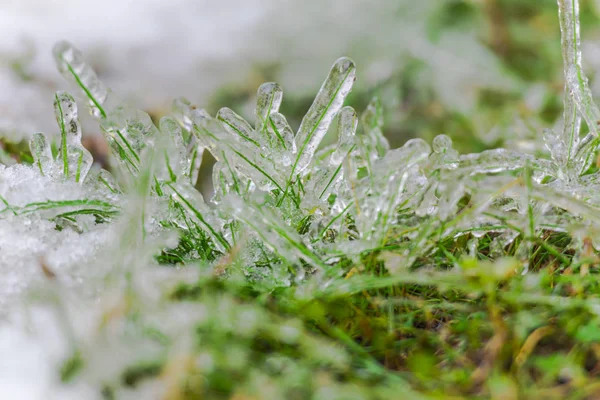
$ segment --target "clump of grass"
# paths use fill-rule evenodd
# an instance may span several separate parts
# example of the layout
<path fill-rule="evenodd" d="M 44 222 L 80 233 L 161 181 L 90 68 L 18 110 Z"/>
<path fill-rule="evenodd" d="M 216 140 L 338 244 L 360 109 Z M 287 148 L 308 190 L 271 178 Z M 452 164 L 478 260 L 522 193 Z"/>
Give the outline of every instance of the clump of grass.
<path fill-rule="evenodd" d="M 361 115 L 343 104 L 355 79 L 355 64 L 345 57 L 337 60 L 295 134 L 279 110 L 283 94 L 277 83 L 265 83 L 258 90 L 254 125 L 225 107 L 213 117 L 184 99 L 175 100 L 172 114 L 155 126 L 147 114 L 112 100 L 112 95 L 73 46 L 62 42 L 54 49 L 59 70 L 82 93 L 113 151 L 112 173 L 90 169 L 92 159 L 81 145 L 75 101 L 67 94 L 57 93 L 55 107 L 62 136 L 57 158 L 41 134 L 32 140 L 33 169 L 44 179 L 75 184 L 106 200 L 85 197 L 19 204 L 5 200 L 3 214 L 22 220 L 37 213 L 56 222 L 58 228 L 83 232 L 100 223 L 114 227 L 117 247 L 108 259 L 106 307 L 94 302 L 96 327 L 87 333 L 76 327 L 82 313 L 58 291 L 52 301 L 73 350 L 59 369 L 64 382 L 81 382 L 106 399 L 142 395 L 169 399 L 214 398 L 392 398 L 478 397 L 501 398 L 595 398 L 599 393 L 600 341 L 596 238 L 600 219 L 596 158 L 598 112 L 581 66 L 577 1 L 558 1 L 567 88 L 562 132 L 544 132 L 549 159 L 504 148 L 460 156 L 448 136 L 438 135 L 431 144 L 416 138 L 392 150 L 382 133 L 382 106 L 375 98 Z M 208 202 L 194 187 L 204 149 L 217 160 L 213 171 L 214 197 Z M 320 148 L 321 139 L 336 127 L 337 144 Z M 581 121 L 586 121 L 590 134 L 581 135 Z"/>

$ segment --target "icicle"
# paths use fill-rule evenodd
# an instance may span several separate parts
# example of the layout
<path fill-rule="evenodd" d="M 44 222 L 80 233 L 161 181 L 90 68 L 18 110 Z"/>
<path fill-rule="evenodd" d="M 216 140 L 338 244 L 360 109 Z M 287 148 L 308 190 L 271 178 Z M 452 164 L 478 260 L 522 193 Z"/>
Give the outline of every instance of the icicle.
<path fill-rule="evenodd" d="M 225 128 L 229 133 L 235 137 L 241 138 L 243 141 L 255 146 L 260 147 L 260 145 L 255 136 L 252 128 L 247 121 L 230 109 L 225 107 L 219 110 L 216 117 L 219 121 L 223 122 Z"/>
<path fill-rule="evenodd" d="M 587 158 L 587 152 L 594 149 L 586 150 L 593 141 L 591 139 L 598 136 L 598 126 L 600 119 L 600 111 L 594 102 L 588 84 L 588 80 L 584 73 L 582 65 L 579 17 L 579 0 L 557 0 L 559 11 L 559 18 L 561 31 L 564 72 L 568 96 L 565 100 L 565 108 L 564 115 L 565 125 L 562 139 L 567 146 L 568 155 L 571 155 L 571 149 L 576 145 L 579 138 L 579 128 L 578 117 L 574 115 L 574 109 L 571 103 L 573 101 L 582 117 L 585 119 L 591 133 L 580 142 L 577 151 L 579 158 Z"/>
<path fill-rule="evenodd" d="M 183 98 L 178 98 L 173 101 L 172 110 L 173 117 L 176 118 L 185 130 L 191 133 L 193 128 L 193 121 L 192 116 L 195 111 L 199 111 L 190 101 L 182 97 Z"/>
<path fill-rule="evenodd" d="M 147 113 L 124 105 L 119 105 L 108 109 L 105 103 L 109 93 L 107 88 L 98 78 L 94 71 L 84 60 L 81 52 L 67 42 L 60 42 L 54 48 L 54 55 L 57 66 L 67 80 L 74 83 L 88 100 L 93 115 L 100 120 L 103 133 L 114 152 L 119 156 L 120 160 L 129 170 L 132 174 L 136 175 L 140 169 L 141 151 L 154 146 L 154 138 L 158 130 Z"/>
<path fill-rule="evenodd" d="M 93 158 L 89 152 L 85 149 L 81 143 L 82 135 L 77 113 L 77 106 L 72 96 L 64 92 L 56 92 L 54 105 L 56 118 L 61 131 L 61 143 L 58 156 L 59 161 L 62 164 L 64 177 L 68 179 L 73 179 L 77 182 L 83 182 L 93 162 Z"/>
<path fill-rule="evenodd" d="M 279 254 L 285 261 L 285 263 L 296 266 L 296 280 L 302 280 L 305 275 L 304 269 L 298 259 L 302 259 L 317 269 L 323 269 L 325 265 L 310 247 L 310 245 L 304 243 L 302 239 L 295 230 L 290 227 L 277 213 L 278 210 L 263 204 L 258 204 L 252 201 L 246 201 L 238 196 L 234 195 L 227 196 L 226 205 L 230 213 L 243 222 L 258 235 L 265 244 L 272 250 Z"/>
<path fill-rule="evenodd" d="M 285 147 L 285 151 L 281 151 L 280 158 L 281 156 L 281 164 L 286 167 L 292 165 L 292 159 L 297 152 L 296 141 L 295 143 L 294 134 L 285 117 L 281 113 L 275 112 L 270 114 L 269 118 L 273 132 L 276 136 L 282 140 Z"/>
<path fill-rule="evenodd" d="M 179 98 L 174 101 L 173 106 L 174 116 L 186 130 L 192 134 L 197 139 L 198 145 L 207 150 L 218 160 L 221 156 L 218 150 L 218 143 L 225 132 L 224 131 L 223 123 L 213 118 L 203 109 L 199 109 L 194 106 L 185 98 Z"/>
<path fill-rule="evenodd" d="M 382 133 L 383 123 L 384 125 L 383 108 L 379 99 L 380 98 L 374 97 L 369 104 L 367 108 L 362 115 L 361 122 L 364 134 L 361 137 L 363 157 L 366 159 L 369 158 L 369 165 L 374 159 L 383 157 L 390 148 L 389 143 Z"/>
<path fill-rule="evenodd" d="M 355 137 L 358 121 L 356 113 L 354 109 L 348 106 L 341 109 L 339 114 L 338 133 L 338 141 L 337 148 L 331 156 L 330 161 L 330 165 L 339 165 L 348 154 L 355 146 Z"/>
<path fill-rule="evenodd" d="M 203 156 L 204 150 L 203 146 L 197 142 L 197 138 L 195 136 L 191 136 L 189 145 L 186 153 L 186 157 L 189 163 L 189 168 L 187 172 L 187 176 L 189 176 L 190 182 L 194 187 L 197 183 Z"/>
<path fill-rule="evenodd" d="M 303 119 L 296 138 L 296 143 L 299 149 L 292 171 L 292 175 L 304 171 L 309 164 L 321 141 L 328 129 L 334 117 L 341 108 L 354 83 L 356 71 L 353 61 L 347 58 L 340 58 L 333 66 L 327 78 L 323 84 L 312 105 Z"/>
<path fill-rule="evenodd" d="M 302 207 L 306 209 L 313 209 L 322 206 L 322 202 L 327 201 L 329 196 L 333 191 L 337 192 L 338 183 L 343 179 L 342 163 L 345 159 L 355 147 L 355 135 L 357 124 L 357 117 L 355 111 L 350 107 L 345 107 L 338 113 L 338 142 L 337 146 L 333 151 L 329 150 L 324 150 L 325 155 L 315 157 L 316 160 L 323 158 L 321 161 L 315 161 L 315 165 L 311 172 L 310 179 L 305 184 L 305 195 L 302 201 Z"/>
<path fill-rule="evenodd" d="M 507 171 L 523 168 L 526 162 L 532 159 L 532 157 L 517 152 L 504 149 L 496 149 L 492 150 L 487 150 L 480 153 L 461 155 L 459 159 L 459 168 L 461 172 L 468 175 L 497 173 Z"/>
<path fill-rule="evenodd" d="M 410 184 L 412 189 L 418 191 L 422 184 L 419 178 L 419 166 L 427 160 L 431 150 L 430 146 L 422 139 L 411 139 L 403 147 L 389 151 L 385 157 L 373 164 L 372 173 L 366 178 L 369 184 L 359 184 L 355 189 L 357 193 L 357 203 L 359 208 L 356 215 L 356 220 L 361 236 L 364 240 L 383 240 L 387 235 L 391 218 L 397 207 L 405 198 L 402 194 Z"/>
<path fill-rule="evenodd" d="M 166 165 L 171 176 L 171 181 L 175 181 L 180 176 L 184 176 L 188 174 L 190 169 L 190 161 L 187 156 L 187 152 L 183 142 L 183 139 L 180 125 L 174 118 L 167 116 L 161 118 L 159 125 L 160 131 L 167 135 L 171 140 L 171 146 L 168 146 L 165 150 L 165 159 Z"/>
<path fill-rule="evenodd" d="M 50 146 L 46 139 L 45 135 L 41 133 L 35 133 L 29 145 L 34 161 L 34 163 L 38 168 L 41 174 L 47 176 L 52 176 L 55 172 L 55 164 Z"/>
<path fill-rule="evenodd" d="M 101 169 L 99 172 L 97 177 L 100 184 L 108 189 L 111 193 L 116 193 L 120 192 L 119 186 L 118 185 L 115 180 L 113 175 L 105 169 Z"/>
<path fill-rule="evenodd" d="M 260 143 L 264 152 L 264 156 L 272 159 L 274 164 L 281 165 L 286 167 L 291 165 L 292 159 L 296 149 L 293 132 L 284 117 L 278 112 L 282 99 L 283 93 L 281 87 L 275 83 L 265 83 L 259 87 L 257 95 L 257 102 L 255 112 L 256 117 L 255 128 L 258 133 Z"/>
<path fill-rule="evenodd" d="M 67 42 L 63 41 L 56 44 L 53 50 L 54 56 L 58 69 L 68 81 L 74 84 L 82 90 L 86 96 L 93 115 L 99 118 L 104 118 L 108 115 L 102 106 L 108 97 L 108 89 L 98 78 L 95 72 L 85 61 L 80 51 Z"/>
<path fill-rule="evenodd" d="M 271 82 L 269 83 L 265 83 L 260 86 L 257 92 L 257 97 L 255 113 L 256 117 L 255 130 L 268 134 L 267 130 L 269 125 L 269 118 L 271 114 L 278 112 L 282 101 L 283 92 L 280 86 L 276 83 Z"/>

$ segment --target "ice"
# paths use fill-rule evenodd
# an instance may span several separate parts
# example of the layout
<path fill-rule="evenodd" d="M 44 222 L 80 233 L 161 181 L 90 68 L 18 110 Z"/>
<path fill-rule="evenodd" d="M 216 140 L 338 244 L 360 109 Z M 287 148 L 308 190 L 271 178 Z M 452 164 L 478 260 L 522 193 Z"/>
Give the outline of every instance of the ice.
<path fill-rule="evenodd" d="M 350 107 L 343 107 L 339 114 L 338 131 L 338 142 L 337 147 L 330 157 L 330 165 L 337 167 L 354 148 L 356 146 L 355 139 L 355 135 L 358 123 L 357 113 Z"/>
<path fill-rule="evenodd" d="M 91 154 L 83 146 L 81 142 L 82 134 L 77 114 L 77 106 L 71 95 L 63 92 L 58 92 L 55 96 L 55 101 L 54 106 L 57 121 L 61 131 L 61 143 L 58 157 L 58 161 L 62 164 L 63 174 L 66 179 L 73 179 L 77 182 L 83 182 L 88 172 L 92 165 L 93 159 Z"/>
<path fill-rule="evenodd" d="M 284 167 L 289 167 L 297 152 L 296 142 L 294 138 L 294 134 L 285 117 L 281 114 L 277 112 L 272 112 L 269 117 L 269 121 L 275 135 L 282 138 L 286 148 L 280 152 L 281 162 Z M 274 149 L 278 147 L 276 143 Z M 272 155 L 276 157 L 277 153 Z"/>
<path fill-rule="evenodd" d="M 296 143 L 298 150 L 292 173 L 301 173 L 306 169 L 337 112 L 342 108 L 344 100 L 348 95 L 353 85 L 356 78 L 356 70 L 353 61 L 347 58 L 339 58 L 335 63 L 310 108 L 303 119 L 296 136 Z"/>
<path fill-rule="evenodd" d="M 275 139 L 277 139 L 266 135 L 268 134 L 267 130 L 269 127 L 269 117 L 274 113 L 278 112 L 283 98 L 283 91 L 277 83 L 271 82 L 262 84 L 258 89 L 255 112 L 256 120 L 255 129 L 263 134 L 268 143 Z"/>
<path fill-rule="evenodd" d="M 106 117 L 106 111 L 102 107 L 108 96 L 108 90 L 104 84 L 99 80 L 95 72 L 85 61 L 81 52 L 68 42 L 64 41 L 55 45 L 53 52 L 58 69 L 69 82 L 75 87 L 79 87 L 86 95 L 88 99 L 88 104 L 94 116 L 99 117 Z"/>
<path fill-rule="evenodd" d="M 363 134 L 361 137 L 361 148 L 363 153 L 363 157 L 367 162 L 368 166 L 374 159 L 382 157 L 390 148 L 389 144 L 382 131 L 384 121 L 383 116 L 383 111 L 381 103 L 378 97 L 374 97 L 363 114 L 361 119 L 363 130 Z"/>
<path fill-rule="evenodd" d="M 196 159 L 188 156 L 187 151 L 182 134 L 182 129 L 178 122 L 173 117 L 165 116 L 159 121 L 159 130 L 171 140 L 170 146 L 167 145 L 164 151 L 165 163 L 169 176 L 165 179 L 175 182 L 180 177 L 186 176 L 192 184 L 194 173 L 192 169 Z"/>
<path fill-rule="evenodd" d="M 54 57 L 58 69 L 69 82 L 80 91 L 80 95 L 87 101 L 93 116 L 100 121 L 100 127 L 107 141 L 113 150 L 120 155 L 119 160 L 129 171 L 133 175 L 137 175 L 141 167 L 140 163 L 143 157 L 142 153 L 145 149 L 154 147 L 154 139 L 158 130 L 147 113 L 115 100 L 110 104 L 107 100 L 109 96 L 109 90 L 99 78 L 89 64 L 85 61 L 81 52 L 69 43 L 64 41 L 57 44 L 54 48 Z M 58 125 L 63 126 L 60 120 Z"/>
<path fill-rule="evenodd" d="M 579 1 L 572 1 L 558 0 L 559 18 L 561 31 L 563 60 L 564 64 L 565 89 L 564 129 L 563 140 L 570 152 L 571 148 L 579 141 L 579 124 L 578 120 L 581 116 L 586 122 L 590 131 L 589 135 L 598 136 L 598 123 L 600 119 L 600 111 L 594 102 L 588 84 L 588 80 L 583 71 L 582 64 L 579 16 Z M 584 146 L 589 145 L 591 139 L 585 138 L 580 144 Z M 579 112 L 579 116 L 574 115 L 573 102 Z"/>
<path fill-rule="evenodd" d="M 347 57 L 337 60 L 295 135 L 279 109 L 284 95 L 280 86 L 270 82 L 259 87 L 253 125 L 229 108 L 222 108 L 215 117 L 184 99 L 175 100 L 172 115 L 161 118 L 158 129 L 147 114 L 123 103 L 105 101 L 109 92 L 73 47 L 61 43 L 57 48 L 57 63 L 69 80 L 74 81 L 89 103 L 113 150 L 114 175 L 104 170 L 90 170 L 91 158 L 81 145 L 81 133 L 74 98 L 63 92 L 56 93 L 55 108 L 61 135 L 58 155 L 54 157 L 47 137 L 37 133 L 31 142 L 34 165 L 0 166 L 0 265 L 5 279 L 0 284 L 0 312 L 14 319 L 17 304 L 24 299 L 48 305 L 61 331 L 55 339 L 62 358 L 77 355 L 86 360 L 75 381 L 97 388 L 110 383 L 116 394 L 134 398 L 136 394 L 167 390 L 168 383 L 152 379 L 134 390 L 121 387 L 120 372 L 137 362 L 166 362 L 165 374 L 182 354 L 209 368 L 222 360 L 209 345 L 198 356 L 194 340 L 199 327 L 215 329 L 214 336 L 226 339 L 232 331 L 250 340 L 263 327 L 259 322 L 264 308 L 243 305 L 225 294 L 196 294 L 203 299 L 194 304 L 168 301 L 167 284 L 184 280 L 200 284 L 199 276 L 218 276 L 224 286 L 237 278 L 266 293 L 283 286 L 294 286 L 299 296 L 319 295 L 347 272 L 337 266 L 343 256 L 359 267 L 364 254 L 376 254 L 383 248 L 394 248 L 396 260 L 408 269 L 419 259 L 431 257 L 441 241 L 469 237 L 466 252 L 476 257 L 481 238 L 491 233 L 490 257 L 502 257 L 508 245 L 519 243 L 515 254 L 525 265 L 538 236 L 549 231 L 573 235 L 573 251 L 581 252 L 585 237 L 600 231 L 600 173 L 585 170 L 594 154 L 595 138 L 579 140 L 580 114 L 585 119 L 595 118 L 595 109 L 579 67 L 581 63 L 577 50 L 565 50 L 567 89 L 563 130 L 547 130 L 543 136 L 551 156 L 506 149 L 494 149 L 475 154 L 459 154 L 448 135 L 437 135 L 430 144 L 422 139 L 412 139 L 392 150 L 382 133 L 384 118 L 380 102 L 374 98 L 360 118 L 354 109 L 343 104 L 354 82 L 355 66 Z M 218 160 L 213 169 L 214 198 L 207 201 L 195 187 L 200 157 L 205 148 Z M 574 34 L 575 40 L 566 44 L 578 47 L 577 8 L 559 1 L 563 34 Z M 225 365 L 248 366 L 240 348 L 217 349 L 223 354 L 234 354 Z M 346 362 L 345 355 L 327 347 L 321 354 L 310 354 L 333 364 Z M 331 126 L 337 126 L 337 144 L 320 146 Z M 175 254 L 168 262 L 180 264 L 173 268 L 156 267 L 160 256 Z"/>
<path fill-rule="evenodd" d="M 284 167 L 288 167 L 296 153 L 296 143 L 294 137 L 294 133 L 283 115 L 278 112 L 283 96 L 283 92 L 280 86 L 275 83 L 265 83 L 258 88 L 255 112 L 255 128 L 261 137 L 262 150 L 265 151 L 265 157 L 277 158 L 278 163 L 282 164 Z"/>
<path fill-rule="evenodd" d="M 248 122 L 247 122 L 240 116 L 228 108 L 222 108 L 217 114 L 216 118 L 224 123 L 225 129 L 232 135 L 237 135 L 249 144 L 260 147 L 260 145 L 253 129 Z"/>
<path fill-rule="evenodd" d="M 50 145 L 47 141 L 45 135 L 41 133 L 35 133 L 30 143 L 30 148 L 34 162 L 42 175 L 52 176 L 55 172 L 56 164 L 53 158 Z"/>

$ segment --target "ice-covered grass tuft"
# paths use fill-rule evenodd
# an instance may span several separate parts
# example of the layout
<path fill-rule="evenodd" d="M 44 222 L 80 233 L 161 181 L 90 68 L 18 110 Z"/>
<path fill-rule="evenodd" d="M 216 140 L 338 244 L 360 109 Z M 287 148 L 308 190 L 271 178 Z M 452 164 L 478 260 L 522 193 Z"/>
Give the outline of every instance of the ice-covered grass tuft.
<path fill-rule="evenodd" d="M 507 148 L 460 155 L 449 136 L 439 135 L 431 143 L 415 138 L 392 150 L 382 133 L 383 119 L 381 102 L 375 98 L 361 114 L 344 104 L 355 80 L 355 64 L 346 57 L 335 62 L 297 131 L 280 112 L 284 91 L 274 82 L 258 87 L 254 121 L 247 121 L 228 107 L 213 116 L 182 98 L 174 101 L 173 112 L 156 126 L 147 114 L 116 101 L 75 47 L 63 41 L 54 48 L 56 65 L 90 109 L 112 150 L 111 172 L 93 168 L 90 154 L 83 148 L 75 101 L 65 92 L 55 94 L 55 111 L 61 135 L 56 152 L 42 133 L 31 140 L 32 165 L 0 166 L 0 264 L 5 278 L 0 285 L 0 306 L 8 322 L 24 309 L 33 316 L 24 326 L 41 335 L 50 318 L 58 349 L 47 361 L 54 388 L 77 388 L 93 398 L 328 398 L 423 398 L 456 395 L 531 397 L 544 390 L 551 397 L 591 398 L 597 393 L 600 329 L 597 274 L 600 219 L 600 177 L 596 163 L 598 110 L 591 96 L 581 64 L 577 0 L 558 0 L 565 73 L 565 106 L 561 132 L 545 131 L 546 157 Z M 195 186 L 204 150 L 217 160 L 213 170 L 214 197 L 206 200 Z M 331 146 L 321 146 L 325 134 L 337 135 Z M 581 122 L 588 124 L 589 135 L 583 136 Z M 10 304 L 25 299 L 23 308 Z"/>

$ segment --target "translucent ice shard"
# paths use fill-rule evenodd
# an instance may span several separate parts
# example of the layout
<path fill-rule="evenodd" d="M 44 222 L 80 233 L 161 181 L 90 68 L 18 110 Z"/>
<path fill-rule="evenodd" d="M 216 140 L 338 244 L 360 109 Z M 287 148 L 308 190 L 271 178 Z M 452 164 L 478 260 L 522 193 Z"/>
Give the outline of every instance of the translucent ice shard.
<path fill-rule="evenodd" d="M 384 157 L 373 164 L 371 174 L 360 182 L 354 190 L 357 198 L 356 221 L 362 238 L 367 241 L 378 240 L 383 240 L 387 237 L 393 215 L 397 207 L 406 202 L 420 190 L 424 183 L 420 175 L 420 166 L 426 161 L 431 151 L 430 146 L 421 139 L 411 139 L 401 148 L 389 151 Z"/>
<path fill-rule="evenodd" d="M 344 176 L 342 169 L 344 161 L 356 147 L 355 136 L 358 120 L 356 113 L 351 107 L 346 106 L 338 113 L 338 142 L 335 149 L 327 151 L 328 155 L 312 169 L 310 178 L 305 185 L 305 196 L 303 200 L 303 207 L 310 210 L 314 207 L 318 207 L 320 201 L 326 201 L 332 192 L 337 192 L 337 185 Z"/>
<path fill-rule="evenodd" d="M 265 156 L 272 158 L 276 164 L 280 164 L 286 167 L 290 165 L 296 151 L 296 146 L 293 132 L 285 119 L 285 117 L 278 112 L 282 99 L 283 93 L 281 87 L 275 83 L 265 83 L 259 87 L 257 94 L 257 102 L 255 111 L 256 117 L 255 128 L 258 133 L 261 145 L 266 152 Z"/>
<path fill-rule="evenodd" d="M 359 136 L 360 140 L 359 143 L 363 161 L 369 169 L 372 162 L 376 159 L 384 156 L 390 147 L 388 141 L 384 136 L 382 130 L 384 121 L 383 116 L 383 109 L 379 99 L 375 96 L 371 101 L 362 116 L 361 123 L 363 130 L 363 134 Z"/>
<path fill-rule="evenodd" d="M 54 56 L 58 69 L 68 81 L 73 83 L 83 91 L 88 99 L 92 113 L 97 117 L 106 117 L 106 111 L 102 107 L 108 96 L 108 89 L 98 78 L 95 72 L 85 61 L 81 52 L 68 42 L 63 41 L 56 44 L 53 50 Z"/>
<path fill-rule="evenodd" d="M 323 137 L 327 131 L 334 117 L 341 108 L 354 83 L 356 72 L 354 62 L 347 58 L 339 58 L 334 64 L 327 78 L 323 84 L 312 105 L 303 119 L 296 137 L 296 142 L 298 149 L 298 153 L 292 169 L 292 174 L 304 171 L 310 162 L 320 143 Z"/>
<path fill-rule="evenodd" d="M 74 83 L 82 92 L 87 99 L 94 116 L 101 121 L 101 129 L 113 151 L 118 155 L 120 160 L 132 174 L 136 174 L 140 171 L 141 151 L 154 145 L 153 139 L 157 131 L 148 114 L 144 112 L 122 104 L 110 107 L 106 103 L 108 96 L 108 89 L 98 78 L 95 72 L 85 61 L 80 51 L 67 42 L 60 42 L 54 48 L 54 57 L 58 68 L 69 82 Z"/>
<path fill-rule="evenodd" d="M 275 153 L 279 147 L 279 143 L 281 143 L 280 156 L 281 164 L 286 167 L 291 165 L 293 156 L 295 157 L 297 150 L 294 134 L 285 117 L 278 112 L 272 112 L 269 117 L 269 131 L 272 131 L 274 135 L 278 139 L 274 143 L 273 148 Z"/>
<path fill-rule="evenodd" d="M 72 96 L 64 92 L 57 92 L 55 96 L 54 109 L 55 107 L 55 114 L 61 133 L 61 140 L 58 159 L 62 167 L 63 175 L 68 179 L 73 179 L 77 182 L 82 182 L 91 167 L 93 159 L 88 150 L 84 148 L 81 142 L 82 137 L 81 128 L 78 118 L 77 111 L 77 106 Z"/>
<path fill-rule="evenodd" d="M 66 179 L 82 184 L 94 162 L 90 153 L 81 143 L 82 136 L 77 114 L 77 106 L 72 96 L 63 92 L 56 92 L 54 106 L 56 119 L 61 133 L 59 151 L 55 161 L 49 143 L 42 133 L 35 134 L 30 143 L 30 147 L 35 164 L 42 175 L 53 177 L 62 176 Z"/>
<path fill-rule="evenodd" d="M 141 110 L 134 109 L 126 105 L 120 105 L 111 110 L 106 117 L 101 120 L 101 128 L 105 137 L 121 161 L 134 175 L 138 173 L 141 167 L 142 153 L 145 149 L 154 147 L 154 139 L 158 133 L 158 129 L 154 125 L 149 115 Z"/>
<path fill-rule="evenodd" d="M 190 179 L 190 184 L 195 185 L 197 183 L 204 150 L 203 146 L 197 143 L 197 142 L 194 136 L 191 142 L 188 147 L 187 157 L 189 161 L 189 169 L 187 173 Z"/>
<path fill-rule="evenodd" d="M 565 119 L 563 138 L 569 155 L 579 139 L 579 125 L 574 108 L 571 104 L 573 101 L 580 114 L 585 120 L 591 133 L 580 142 L 578 150 L 580 156 L 586 157 L 586 154 L 581 155 L 581 151 L 592 145 L 592 138 L 598 136 L 598 126 L 600 119 L 600 111 L 594 101 L 588 84 L 588 80 L 583 70 L 582 65 L 579 16 L 579 0 L 557 0 L 559 11 L 559 17 L 561 32 L 564 69 L 567 92 L 565 102 L 564 121 Z"/>
<path fill-rule="evenodd" d="M 220 153 L 218 150 L 218 143 L 223 135 L 222 134 L 224 130 L 222 122 L 213 118 L 203 109 L 199 109 L 185 98 L 179 98 L 174 101 L 173 106 L 173 115 L 183 127 L 187 131 L 196 138 L 198 145 L 207 150 L 218 160 L 220 159 Z"/>
<path fill-rule="evenodd" d="M 232 168 L 226 156 L 224 156 L 222 161 L 218 161 L 213 167 L 212 179 L 214 190 L 214 194 L 212 200 L 215 204 L 219 204 L 224 197 L 231 192 L 233 192 L 243 197 L 250 188 L 248 184 L 248 179 L 235 173 Z"/>
<path fill-rule="evenodd" d="M 120 192 L 119 188 L 115 180 L 113 175 L 105 169 L 101 169 L 98 173 L 97 178 L 98 184 L 108 189 L 110 192 L 115 194 Z"/>
<path fill-rule="evenodd" d="M 523 168 L 527 161 L 533 161 L 532 157 L 521 153 L 504 149 L 493 149 L 484 151 L 480 153 L 467 154 L 459 156 L 458 167 L 461 172 L 468 175 L 497 173 L 507 171 Z"/>
<path fill-rule="evenodd" d="M 34 163 L 37 167 L 42 175 L 52 176 L 55 171 L 55 164 L 50 146 L 46 139 L 45 135 L 41 133 L 35 133 L 30 143 L 30 150 L 34 159 Z"/>
<path fill-rule="evenodd" d="M 330 164 L 336 166 L 342 163 L 344 159 L 354 148 L 356 144 L 355 141 L 355 136 L 358 123 L 358 119 L 356 113 L 352 107 L 343 107 L 339 114 L 338 131 L 338 142 L 337 147 L 330 157 Z"/>
<path fill-rule="evenodd" d="M 225 107 L 219 110 L 217 114 L 217 119 L 223 123 L 227 131 L 229 131 L 232 135 L 236 135 L 244 141 L 250 144 L 260 148 L 260 145 L 256 138 L 252 128 L 249 123 L 240 116 L 230 109 Z"/>
<path fill-rule="evenodd" d="M 255 127 L 257 131 L 261 132 L 266 136 L 268 127 L 270 126 L 269 119 L 270 115 L 278 111 L 282 101 L 283 93 L 282 89 L 277 83 L 269 82 L 270 83 L 265 83 L 260 86 L 257 92 L 257 99 L 255 112 L 256 118 L 256 123 Z M 267 137 L 265 138 L 270 142 L 271 138 Z"/>
<path fill-rule="evenodd" d="M 167 116 L 161 118 L 159 125 L 160 131 L 170 139 L 169 145 L 165 147 L 164 152 L 165 163 L 169 176 L 170 181 L 175 182 L 181 176 L 188 175 L 190 170 L 190 159 L 188 158 L 186 148 L 185 149 L 181 128 L 179 124 L 174 118 Z"/>

